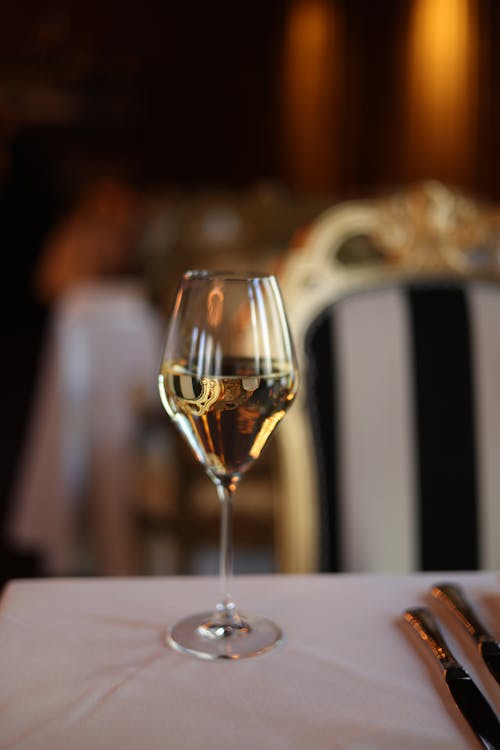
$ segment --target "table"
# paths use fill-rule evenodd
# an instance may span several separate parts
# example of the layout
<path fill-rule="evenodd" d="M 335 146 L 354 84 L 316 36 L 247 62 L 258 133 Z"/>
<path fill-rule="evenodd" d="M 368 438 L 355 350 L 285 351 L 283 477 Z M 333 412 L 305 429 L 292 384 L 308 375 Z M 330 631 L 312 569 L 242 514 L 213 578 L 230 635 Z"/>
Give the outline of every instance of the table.
<path fill-rule="evenodd" d="M 285 642 L 265 655 L 240 661 L 204 662 L 164 646 L 164 627 L 185 615 L 210 608 L 217 591 L 217 580 L 211 577 L 64 579 L 11 582 L 0 599 L 0 747 L 21 750 L 110 748 L 151 750 L 212 748 L 265 749 L 419 750 L 476 748 L 474 737 L 449 698 L 434 664 L 427 660 L 417 638 L 399 616 L 405 607 L 428 602 L 429 584 L 439 580 L 461 581 L 498 638 L 500 618 L 500 574 L 493 571 L 465 574 L 244 576 L 234 580 L 233 592 L 242 609 L 269 616 L 284 627 Z M 437 604 L 432 604 L 457 654 L 482 686 L 495 708 L 500 711 L 500 691 L 481 667 L 470 644 Z"/>

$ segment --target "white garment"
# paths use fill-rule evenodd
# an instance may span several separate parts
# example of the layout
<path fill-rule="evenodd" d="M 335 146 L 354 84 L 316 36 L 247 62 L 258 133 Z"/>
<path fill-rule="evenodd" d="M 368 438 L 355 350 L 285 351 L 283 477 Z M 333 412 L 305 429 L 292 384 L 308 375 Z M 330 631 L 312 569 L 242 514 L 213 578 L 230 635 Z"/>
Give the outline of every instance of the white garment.
<path fill-rule="evenodd" d="M 134 282 L 112 282 L 78 285 L 68 291 L 55 308 L 41 367 L 33 415 L 11 507 L 10 536 L 17 545 L 41 551 L 47 571 L 52 574 L 71 574 L 75 569 L 75 522 L 83 496 L 91 499 L 92 532 L 96 545 L 100 572 L 110 574 L 133 572 L 131 535 L 133 531 L 129 492 L 130 449 L 135 432 L 137 415 L 134 408 L 138 399 L 155 399 L 160 350 L 159 321 L 148 302 L 142 287 Z"/>

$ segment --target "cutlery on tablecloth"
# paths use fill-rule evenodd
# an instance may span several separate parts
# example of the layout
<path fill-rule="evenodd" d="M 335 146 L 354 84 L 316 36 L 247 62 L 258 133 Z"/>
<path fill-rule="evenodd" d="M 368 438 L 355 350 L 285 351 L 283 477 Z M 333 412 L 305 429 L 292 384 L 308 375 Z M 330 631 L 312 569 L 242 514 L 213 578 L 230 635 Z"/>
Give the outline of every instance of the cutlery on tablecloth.
<path fill-rule="evenodd" d="M 488 631 L 481 621 L 459 585 L 450 583 L 442 583 L 432 586 L 431 593 L 434 598 L 443 602 L 462 624 L 477 644 L 479 652 L 496 681 L 500 684 L 500 645 Z"/>
<path fill-rule="evenodd" d="M 500 750 L 500 723 L 491 707 L 469 675 L 456 659 L 450 650 L 430 610 L 423 607 L 416 607 L 405 610 L 403 617 L 430 649 L 441 666 L 446 684 L 457 706 L 475 733 L 482 746 L 488 750 Z"/>

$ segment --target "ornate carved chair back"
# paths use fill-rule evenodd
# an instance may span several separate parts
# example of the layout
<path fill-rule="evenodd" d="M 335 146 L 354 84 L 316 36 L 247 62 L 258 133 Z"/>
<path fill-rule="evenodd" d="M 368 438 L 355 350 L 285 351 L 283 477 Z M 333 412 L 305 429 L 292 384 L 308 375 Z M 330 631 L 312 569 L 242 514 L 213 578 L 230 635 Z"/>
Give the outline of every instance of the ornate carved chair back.
<path fill-rule="evenodd" d="M 279 542 L 282 569 L 294 571 L 327 570 L 376 571 L 390 570 L 499 568 L 500 556 L 500 213 L 440 183 L 425 181 L 378 200 L 342 203 L 329 209 L 310 226 L 301 247 L 290 250 L 282 264 L 280 280 L 298 351 L 302 383 L 299 398 L 278 433 L 282 478 Z"/>

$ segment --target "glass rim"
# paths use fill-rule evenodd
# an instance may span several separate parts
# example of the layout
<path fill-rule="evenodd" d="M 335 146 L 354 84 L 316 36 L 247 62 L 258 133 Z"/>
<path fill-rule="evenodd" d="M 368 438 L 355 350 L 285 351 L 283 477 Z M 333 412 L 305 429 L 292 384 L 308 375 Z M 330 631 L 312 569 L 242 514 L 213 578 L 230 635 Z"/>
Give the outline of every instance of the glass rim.
<path fill-rule="evenodd" d="M 262 279 L 276 279 L 275 273 L 263 271 L 230 270 L 202 269 L 189 269 L 182 274 L 182 280 L 208 280 L 223 279 L 229 281 L 250 281 Z"/>

